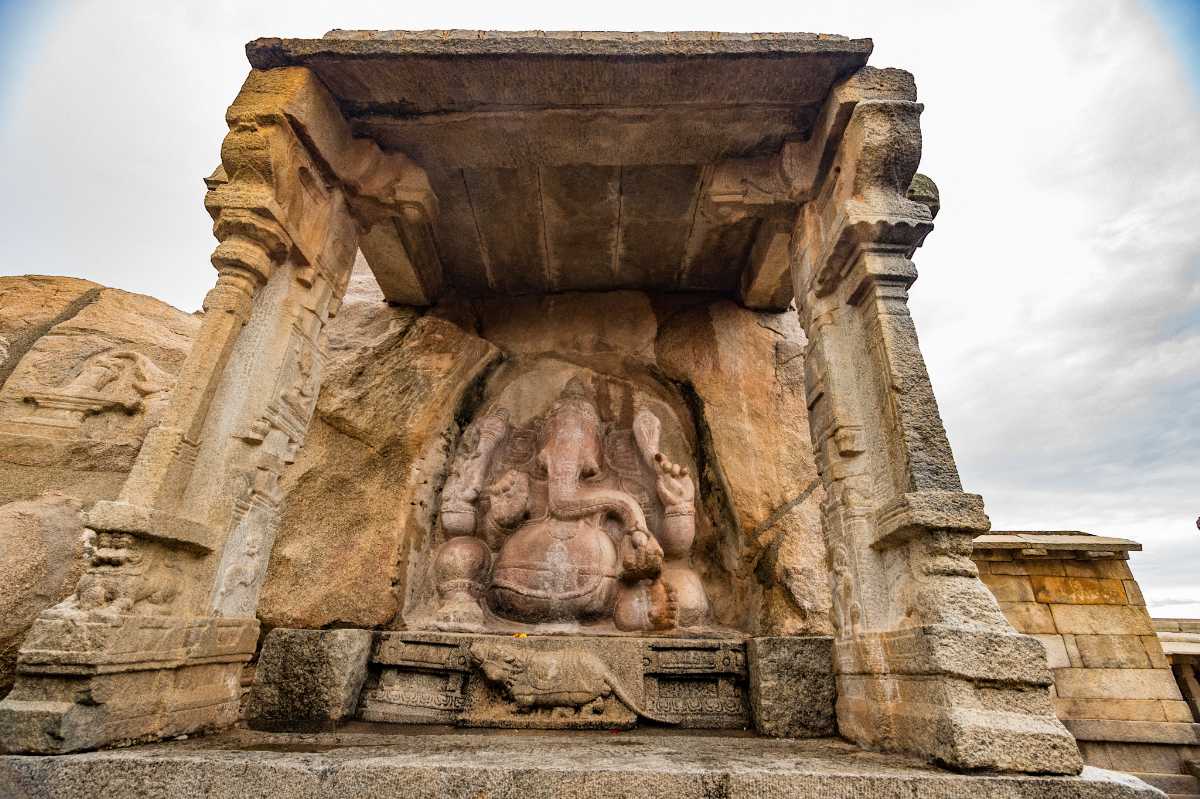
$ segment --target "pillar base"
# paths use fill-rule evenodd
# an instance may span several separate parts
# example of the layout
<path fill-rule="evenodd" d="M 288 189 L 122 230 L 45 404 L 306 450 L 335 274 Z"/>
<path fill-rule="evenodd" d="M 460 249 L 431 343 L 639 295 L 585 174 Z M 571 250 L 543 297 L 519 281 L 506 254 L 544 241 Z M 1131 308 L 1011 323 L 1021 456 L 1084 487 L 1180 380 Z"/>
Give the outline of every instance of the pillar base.
<path fill-rule="evenodd" d="M 917 755 L 952 769 L 967 771 L 996 771 L 1041 774 L 1078 774 L 1084 766 L 1075 739 L 1055 715 L 1050 696 L 1051 678 L 1039 642 L 1024 635 L 933 626 L 886 633 L 866 634 L 838 642 L 834 649 L 839 663 L 837 712 L 839 732 L 862 746 Z"/>
<path fill-rule="evenodd" d="M 238 719 L 241 668 L 253 655 L 260 627 L 256 619 L 80 614 L 67 618 L 42 617 L 37 620 L 20 652 L 16 685 L 0 705 L 0 750 L 16 753 L 66 753 L 137 741 L 149 741 L 228 726 Z"/>

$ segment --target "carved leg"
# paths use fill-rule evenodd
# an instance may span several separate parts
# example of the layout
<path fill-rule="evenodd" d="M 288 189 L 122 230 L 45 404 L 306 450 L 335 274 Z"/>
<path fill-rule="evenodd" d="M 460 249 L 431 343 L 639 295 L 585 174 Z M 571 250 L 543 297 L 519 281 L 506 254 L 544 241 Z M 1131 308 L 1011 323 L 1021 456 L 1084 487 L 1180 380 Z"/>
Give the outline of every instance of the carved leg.
<path fill-rule="evenodd" d="M 667 630 L 678 626 L 679 606 L 674 585 L 661 578 L 651 581 L 643 581 L 633 584 L 622 584 L 618 596 L 613 618 L 617 628 L 623 631 Z"/>
<path fill-rule="evenodd" d="M 484 627 L 486 618 L 481 602 L 484 588 L 483 581 L 491 566 L 491 552 L 482 540 L 467 535 L 448 539 L 439 549 L 434 564 L 436 588 L 439 598 L 435 624 L 439 629 L 462 631 L 477 631 Z"/>
<path fill-rule="evenodd" d="M 676 626 L 685 628 L 706 626 L 710 620 L 708 599 L 699 575 L 685 562 L 666 564 L 660 579 L 674 597 L 676 606 Z"/>

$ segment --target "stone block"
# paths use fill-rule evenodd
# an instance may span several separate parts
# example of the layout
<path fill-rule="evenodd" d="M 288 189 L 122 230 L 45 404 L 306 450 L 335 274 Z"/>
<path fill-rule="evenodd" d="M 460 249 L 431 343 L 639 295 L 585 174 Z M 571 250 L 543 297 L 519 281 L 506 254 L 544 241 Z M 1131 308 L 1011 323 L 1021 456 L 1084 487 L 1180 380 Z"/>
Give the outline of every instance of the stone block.
<path fill-rule="evenodd" d="M 978 773 L 959 773 L 894 754 L 869 753 L 839 740 L 800 740 L 632 733 L 615 736 L 605 731 L 579 732 L 549 740 L 544 734 L 473 731 L 404 735 L 351 731 L 310 735 L 289 735 L 237 730 L 219 735 L 155 746 L 61 758 L 0 757 L 0 795 L 25 798 L 94 799 L 99 796 L 125 796 L 152 799 L 200 796 L 210 799 L 303 799 L 390 796 L 418 799 L 450 797 L 488 797 L 492 799 L 538 799 L 620 797 L 687 799 L 782 799 L 786 797 L 868 797 L 875 799 L 1162 799 L 1161 794 L 1129 776 L 1087 767 L 1079 776 Z"/>
<path fill-rule="evenodd" d="M 1200 746 L 1200 724 L 1192 723 L 1174 723 L 1155 721 L 1140 721 L 1096 719 L 1064 720 L 1065 725 L 1078 740 L 1179 745 L 1188 746 Z"/>
<path fill-rule="evenodd" d="M 1163 792 L 1171 799 L 1196 799 L 1200 794 L 1200 785 L 1194 777 L 1184 774 L 1169 774 L 1128 771 L 1130 775 L 1141 780 L 1146 784 Z"/>
<path fill-rule="evenodd" d="M 1069 668 L 1071 664 L 1063 637 L 1059 635 L 1040 634 L 1031 636 L 1041 642 L 1046 651 L 1048 667 L 1052 669 Z"/>
<path fill-rule="evenodd" d="M 1062 560 L 1056 559 L 1037 560 L 1019 559 L 1008 562 L 992 562 L 991 567 L 992 574 L 1017 575 L 1050 575 L 1063 576 L 1065 572 Z"/>
<path fill-rule="evenodd" d="M 1107 741 L 1102 744 L 1106 750 L 1113 769 L 1128 772 L 1171 774 L 1179 774 L 1182 770 L 1183 762 L 1180 746 L 1120 741 Z"/>
<path fill-rule="evenodd" d="M 251 726 L 259 729 L 329 727 L 353 715 L 365 677 L 373 634 L 366 630 L 305 630 L 280 628 L 271 631 L 264 642 L 247 706 L 247 720 Z"/>
<path fill-rule="evenodd" d="M 1138 635 L 1153 634 L 1150 618 L 1144 609 L 1120 605 L 1089 605 L 1053 604 L 1049 607 L 1056 630 L 1061 633 L 1083 635 L 1104 635 L 1127 634 Z"/>
<path fill-rule="evenodd" d="M 1103 558 L 1101 559 L 1078 559 L 1062 561 L 1064 575 L 1074 577 L 1086 577 L 1126 580 L 1132 577 L 1127 560 L 1115 558 Z"/>
<path fill-rule="evenodd" d="M 803 637 L 762 637 L 750 639 L 748 646 L 751 709 L 755 726 L 760 733 L 778 737 L 798 738 L 831 736 L 837 734 L 834 706 L 836 688 L 832 660 L 832 639 L 824 636 Z"/>
<path fill-rule="evenodd" d="M 1170 671 L 1162 669 L 1122 669 L 1061 669 L 1056 672 L 1055 680 L 1058 696 L 1068 699 L 1110 699 L 1114 700 L 1141 699 L 1179 700 L 1181 695 Z"/>
<path fill-rule="evenodd" d="M 1056 714 L 1063 719 L 1103 719 L 1156 722 L 1186 722 L 1191 720 L 1190 712 L 1184 703 L 1179 701 L 1142 699 L 1091 699 L 1057 698 L 1055 702 Z"/>
<path fill-rule="evenodd" d="M 989 574 L 985 575 L 981 573 L 982 580 L 998 601 L 1005 602 L 1032 602 L 1036 601 L 1033 589 L 1030 584 L 1030 578 L 1020 575 L 1007 575 Z"/>
<path fill-rule="evenodd" d="M 1076 668 L 1082 668 L 1084 664 L 1075 639 L 1074 635 L 1067 634 L 1062 636 L 1066 648 L 1070 666 Z"/>
<path fill-rule="evenodd" d="M 1127 598 L 1121 581 L 1117 580 L 1085 577 L 1037 575 L 1029 578 L 1035 597 L 1035 601 L 1047 604 L 1116 605 L 1127 605 Z"/>
<path fill-rule="evenodd" d="M 1156 635 L 1145 635 L 1139 637 L 1153 668 L 1170 668 L 1170 663 L 1163 651 L 1162 644 Z"/>
<path fill-rule="evenodd" d="M 1146 602 L 1138 584 L 1135 579 L 1124 579 L 1123 586 L 1128 600 L 1128 604 L 1135 606 L 1145 606 Z"/>
<path fill-rule="evenodd" d="M 1059 632 L 1049 608 L 1036 602 L 1000 602 L 1000 607 L 1010 624 L 1019 632 L 1031 635 L 1040 634 L 1053 634 Z"/>
<path fill-rule="evenodd" d="M 744 643 L 733 639 L 680 639 L 621 636 L 579 636 L 529 635 L 514 640 L 513 636 L 424 631 L 379 632 L 357 715 L 364 720 L 411 724 L 420 723 L 455 724 L 460 726 L 535 729 L 620 729 L 636 727 L 640 719 L 687 728 L 745 728 L 750 724 Z"/>
<path fill-rule="evenodd" d="M 1074 639 L 1085 668 L 1111 669 L 1116 668 L 1153 668 L 1156 664 L 1151 663 L 1141 638 L 1133 635 L 1076 635 Z"/>

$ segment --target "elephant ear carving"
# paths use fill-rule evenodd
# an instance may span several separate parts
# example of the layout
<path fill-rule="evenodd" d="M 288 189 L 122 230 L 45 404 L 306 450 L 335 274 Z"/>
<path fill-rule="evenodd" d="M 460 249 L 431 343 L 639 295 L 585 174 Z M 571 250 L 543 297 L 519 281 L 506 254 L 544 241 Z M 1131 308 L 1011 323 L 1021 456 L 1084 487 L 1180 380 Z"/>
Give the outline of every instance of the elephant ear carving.
<path fill-rule="evenodd" d="M 633 434 L 645 464 L 652 470 L 656 469 L 655 456 L 660 452 L 661 423 L 657 416 L 648 410 L 642 409 L 637 412 L 633 422 Z"/>

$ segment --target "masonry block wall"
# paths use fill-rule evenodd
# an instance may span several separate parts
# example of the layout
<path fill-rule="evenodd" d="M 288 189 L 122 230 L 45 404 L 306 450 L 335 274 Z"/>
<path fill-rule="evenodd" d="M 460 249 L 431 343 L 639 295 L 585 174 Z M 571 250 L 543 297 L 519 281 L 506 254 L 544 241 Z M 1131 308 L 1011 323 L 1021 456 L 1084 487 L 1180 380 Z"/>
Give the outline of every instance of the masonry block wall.
<path fill-rule="evenodd" d="M 1055 678 L 1054 701 L 1058 715 L 1077 738 L 1085 761 L 1090 765 L 1135 773 L 1172 795 L 1200 794 L 1200 786 L 1189 772 L 1189 761 L 1200 759 L 1200 729 L 1176 681 L 1128 561 L 1128 552 L 1142 548 L 1134 541 L 1075 533 L 1001 533 L 977 537 L 973 556 L 982 578 L 1014 628 L 1042 642 Z"/>

